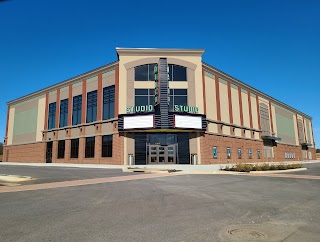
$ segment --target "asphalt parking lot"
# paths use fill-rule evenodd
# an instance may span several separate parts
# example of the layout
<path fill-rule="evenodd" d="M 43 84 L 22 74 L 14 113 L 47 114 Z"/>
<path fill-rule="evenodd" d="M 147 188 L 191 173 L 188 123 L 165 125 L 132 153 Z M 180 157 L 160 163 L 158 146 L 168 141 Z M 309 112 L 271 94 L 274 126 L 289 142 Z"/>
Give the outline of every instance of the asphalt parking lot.
<path fill-rule="evenodd" d="M 320 196 L 320 180 L 271 177 L 261 177 L 226 175 L 175 175 L 167 177 L 162 177 L 78 186 L 38 190 L 4 193 L 0 193 L 0 241 L 187 241 L 320 241 L 320 208 L 319 204 Z M 105 177 L 136 176 L 136 173 L 123 173 L 117 170 L 43 167 L 32 167 L 0 166 L 1 173 L 12 172 L 16 174 L 41 177 L 45 182 L 64 181 L 75 179 Z M 308 170 L 289 174 L 301 173 L 305 175 L 320 176 L 320 164 L 308 164 Z"/>

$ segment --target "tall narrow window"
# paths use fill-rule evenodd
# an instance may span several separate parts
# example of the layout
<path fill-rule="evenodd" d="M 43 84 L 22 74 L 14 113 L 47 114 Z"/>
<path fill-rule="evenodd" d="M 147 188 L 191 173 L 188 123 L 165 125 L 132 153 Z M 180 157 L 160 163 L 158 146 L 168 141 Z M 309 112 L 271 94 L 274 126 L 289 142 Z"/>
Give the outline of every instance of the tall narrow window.
<path fill-rule="evenodd" d="M 114 118 L 114 112 L 115 94 L 115 86 L 113 85 L 114 86 L 105 87 L 103 90 L 103 120 Z"/>
<path fill-rule="evenodd" d="M 242 157 L 242 152 L 241 148 L 238 148 L 238 158 L 241 159 Z"/>
<path fill-rule="evenodd" d="M 72 121 L 72 125 L 74 125 L 81 124 L 82 110 L 82 95 L 78 95 L 73 97 L 73 106 Z"/>
<path fill-rule="evenodd" d="M 229 147 L 227 147 L 227 159 L 230 159 L 231 157 L 231 148 Z"/>
<path fill-rule="evenodd" d="M 78 158 L 79 152 L 79 139 L 71 139 L 71 147 L 70 158 Z"/>
<path fill-rule="evenodd" d="M 95 144 L 95 137 L 88 137 L 86 138 L 85 153 L 85 158 L 94 158 Z"/>
<path fill-rule="evenodd" d="M 87 93 L 87 111 L 86 122 L 88 123 L 96 121 L 97 111 L 97 90 Z"/>
<path fill-rule="evenodd" d="M 65 140 L 62 140 L 58 141 L 58 154 L 57 158 L 59 159 L 63 159 L 65 155 Z"/>
<path fill-rule="evenodd" d="M 52 129 L 56 127 L 55 125 L 56 119 L 56 102 L 52 103 L 49 104 L 48 119 L 48 129 Z"/>
<path fill-rule="evenodd" d="M 105 135 L 107 136 L 102 136 L 102 157 L 112 157 L 112 135 Z"/>
<path fill-rule="evenodd" d="M 251 159 L 252 159 L 252 149 L 250 147 L 248 150 L 248 158 Z"/>
<path fill-rule="evenodd" d="M 215 145 L 213 148 L 213 158 L 217 158 L 217 148 Z"/>
<path fill-rule="evenodd" d="M 61 100 L 60 105 L 60 118 L 59 127 L 64 127 L 68 125 L 68 99 L 63 99 L 65 100 Z"/>
<path fill-rule="evenodd" d="M 260 149 L 258 149 L 257 152 L 258 159 L 262 158 L 261 157 Z"/>

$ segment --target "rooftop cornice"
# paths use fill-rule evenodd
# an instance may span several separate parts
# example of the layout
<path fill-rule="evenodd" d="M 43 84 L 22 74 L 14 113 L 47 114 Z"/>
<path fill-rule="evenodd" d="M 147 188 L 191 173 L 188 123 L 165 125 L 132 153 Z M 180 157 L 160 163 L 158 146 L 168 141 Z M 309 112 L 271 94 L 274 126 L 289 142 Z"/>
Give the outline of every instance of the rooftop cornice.
<path fill-rule="evenodd" d="M 46 94 L 48 92 L 54 91 L 58 88 L 64 87 L 72 83 L 78 82 L 82 80 L 87 79 L 104 71 L 106 71 L 110 70 L 114 68 L 118 65 L 118 61 L 116 61 L 111 63 L 97 68 L 74 77 L 63 81 L 45 88 L 27 95 L 21 97 L 8 102 L 7 103 L 8 106 L 14 105 L 20 102 L 29 100 L 30 99 Z"/>
<path fill-rule="evenodd" d="M 219 74 L 220 76 L 232 81 L 237 84 L 251 91 L 252 91 L 262 97 L 269 100 L 274 103 L 287 109 L 295 113 L 297 113 L 311 120 L 312 120 L 312 117 L 288 105 L 266 94 L 247 84 L 246 84 L 239 80 L 233 77 L 214 67 L 204 62 L 202 62 L 204 67 L 205 68 Z"/>
<path fill-rule="evenodd" d="M 182 55 L 201 56 L 203 55 L 204 51 L 204 49 L 177 49 L 171 48 L 173 49 L 167 48 L 121 48 L 117 47 L 116 50 L 117 54 L 134 55 L 144 55 L 142 54 L 149 55 L 163 55 L 167 54 Z"/>

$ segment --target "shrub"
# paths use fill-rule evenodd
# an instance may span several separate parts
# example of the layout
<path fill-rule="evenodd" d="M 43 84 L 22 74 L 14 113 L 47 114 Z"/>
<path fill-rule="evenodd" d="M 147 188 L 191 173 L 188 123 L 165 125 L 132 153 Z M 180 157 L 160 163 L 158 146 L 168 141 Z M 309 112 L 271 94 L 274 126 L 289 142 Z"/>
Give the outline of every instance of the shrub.
<path fill-rule="evenodd" d="M 302 164 L 281 164 L 275 165 L 277 164 L 272 164 L 270 165 L 265 163 L 260 165 L 258 164 L 252 165 L 254 164 L 252 164 L 239 163 L 232 166 L 231 167 L 227 165 L 223 170 L 228 171 L 247 172 L 254 171 L 258 171 L 277 170 L 295 169 L 303 167 L 302 166 Z"/>

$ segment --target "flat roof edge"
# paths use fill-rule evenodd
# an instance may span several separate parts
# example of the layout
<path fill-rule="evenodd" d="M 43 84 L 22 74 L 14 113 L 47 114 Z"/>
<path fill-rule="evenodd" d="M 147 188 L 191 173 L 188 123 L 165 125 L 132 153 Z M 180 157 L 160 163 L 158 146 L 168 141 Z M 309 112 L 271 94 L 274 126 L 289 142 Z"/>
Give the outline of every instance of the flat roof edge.
<path fill-rule="evenodd" d="M 312 117 L 280 101 L 261 91 L 260 91 L 253 87 L 224 72 L 210 65 L 203 61 L 202 60 L 203 65 L 209 69 L 211 69 L 216 72 L 227 78 L 231 79 L 231 80 L 236 82 L 249 89 L 252 90 L 261 96 L 268 99 L 273 102 L 285 108 L 289 109 L 289 110 L 299 114 L 312 120 Z"/>

